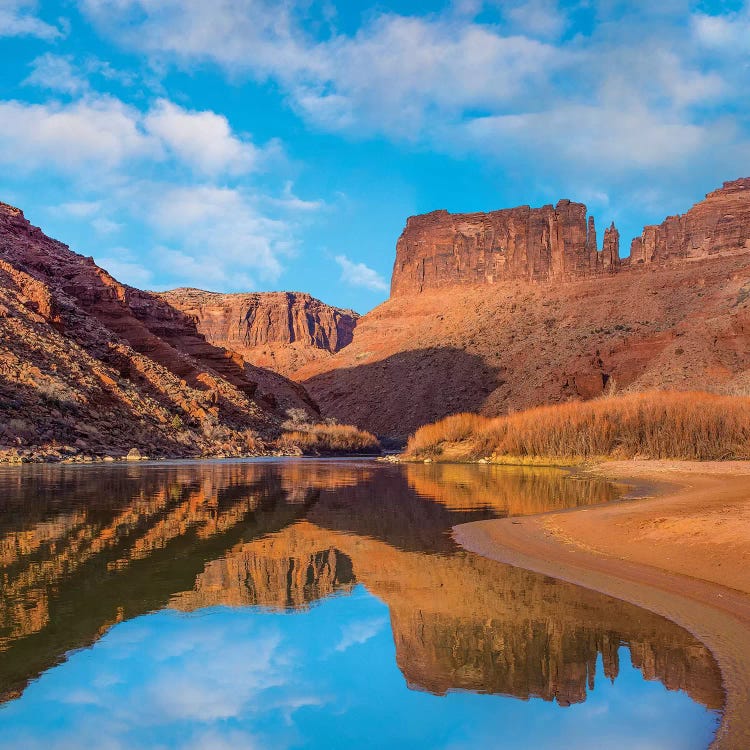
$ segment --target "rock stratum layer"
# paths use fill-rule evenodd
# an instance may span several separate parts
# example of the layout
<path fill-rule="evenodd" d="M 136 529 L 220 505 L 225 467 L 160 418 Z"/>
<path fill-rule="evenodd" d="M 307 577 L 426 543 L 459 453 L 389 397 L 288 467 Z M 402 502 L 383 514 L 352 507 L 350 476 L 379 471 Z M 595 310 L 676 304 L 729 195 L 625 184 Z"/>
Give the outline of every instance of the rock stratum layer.
<path fill-rule="evenodd" d="M 391 297 L 402 296 L 430 289 L 462 284 L 493 283 L 504 280 L 540 281 L 580 277 L 618 267 L 619 263 L 618 244 L 616 230 L 611 232 L 606 252 L 597 250 L 596 233 L 593 217 L 587 220 L 587 210 L 584 204 L 563 200 L 554 207 L 550 205 L 539 208 L 525 206 L 486 213 L 452 214 L 444 210 L 409 218 L 405 229 L 398 241 L 391 285 Z"/>
<path fill-rule="evenodd" d="M 344 419 L 381 436 L 403 440 L 417 427 L 455 412 L 472 411 L 492 416 L 542 404 L 595 397 L 607 390 L 642 390 L 650 388 L 702 389 L 726 393 L 748 393 L 750 377 L 750 178 L 727 183 L 684 214 L 647 229 L 634 241 L 632 257 L 617 262 L 619 235 L 613 226 L 604 233 L 604 250 L 596 250 L 595 228 L 582 204 L 560 203 L 558 207 L 528 208 L 462 216 L 439 212 L 411 219 L 398 243 L 391 298 L 358 321 L 352 344 L 325 361 L 308 364 L 293 375 L 304 384 L 326 415 Z"/>
<path fill-rule="evenodd" d="M 292 292 L 280 292 L 237 294 L 221 294 L 183 287 L 159 295 L 171 306 L 182 311 L 194 321 L 198 331 L 212 344 L 238 352 L 247 362 L 288 375 L 309 362 L 324 359 L 351 343 L 358 316 L 355 312 L 330 306 L 304 293 Z"/>
<path fill-rule="evenodd" d="M 303 388 L 272 372 L 247 364 L 238 353 L 208 343 L 191 318 L 158 296 L 121 284 L 90 259 L 79 255 L 30 224 L 19 209 L 0 203 L 0 412 L 3 418 L 0 430 L 0 447 L 26 455 L 32 447 L 46 446 L 50 459 L 78 453 L 121 455 L 133 446 L 152 455 L 188 455 L 205 452 L 243 453 L 258 450 L 259 440 L 277 434 L 285 407 L 301 406 L 314 413 L 316 408 Z"/>
<path fill-rule="evenodd" d="M 604 273 L 615 273 L 634 264 L 661 263 L 677 259 L 700 258 L 750 249 L 750 177 L 726 183 L 683 216 L 669 217 L 662 225 L 645 227 L 642 237 L 633 240 L 630 258 L 619 258 L 619 233 L 613 223 L 605 232 L 601 251 L 598 247 L 594 217 L 588 216 L 586 205 L 565 200 L 539 208 L 524 206 L 487 213 L 451 214 L 444 210 L 409 218 L 397 245 L 391 288 L 391 298 L 458 284 L 491 284 L 504 281 L 543 281 L 579 279 Z"/>

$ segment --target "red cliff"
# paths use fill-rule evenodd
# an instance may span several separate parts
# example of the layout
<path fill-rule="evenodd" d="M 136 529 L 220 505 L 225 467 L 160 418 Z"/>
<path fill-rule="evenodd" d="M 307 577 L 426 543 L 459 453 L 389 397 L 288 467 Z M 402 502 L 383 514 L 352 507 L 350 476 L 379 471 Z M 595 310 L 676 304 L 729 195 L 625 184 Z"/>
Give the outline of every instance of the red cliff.
<path fill-rule="evenodd" d="M 677 260 L 700 258 L 716 255 L 750 250 L 750 177 L 723 183 L 722 188 L 708 194 L 705 200 L 697 204 L 685 214 L 668 217 L 661 225 L 645 227 L 641 237 L 634 239 L 631 246 L 630 263 L 662 263 Z"/>
<path fill-rule="evenodd" d="M 600 396 L 605 390 L 702 389 L 727 393 L 747 393 L 750 369 L 750 186 L 749 178 L 727 183 L 681 216 L 671 217 L 658 227 L 648 227 L 634 244 L 633 259 L 619 259 L 619 233 L 613 224 L 604 232 L 601 251 L 597 249 L 596 228 L 583 205 L 565 201 L 538 209 L 525 207 L 483 214 L 454 215 L 441 211 L 409 219 L 398 244 L 390 299 L 359 319 L 353 343 L 327 360 L 311 363 L 293 374 L 303 382 L 326 416 L 345 419 L 378 434 L 402 439 L 421 425 L 455 412 L 470 411 L 492 416 L 532 406 Z"/>
<path fill-rule="evenodd" d="M 283 374 L 289 374 L 310 361 L 326 358 L 351 343 L 358 316 L 355 312 L 330 306 L 304 293 L 287 292 L 222 294 L 195 289 L 183 288 L 163 293 L 159 296 L 172 307 L 185 313 L 209 343 L 239 352 L 246 361 L 262 367 L 268 367 Z"/>
<path fill-rule="evenodd" d="M 314 415 L 316 408 L 303 387 L 276 374 L 248 364 L 235 352 L 211 344 L 197 329 L 193 320 L 158 296 L 121 284 L 90 259 L 77 254 L 29 223 L 19 209 L 0 203 L 0 416 L 0 445 L 26 454 L 43 445 L 59 457 L 61 445 L 75 452 L 124 454 L 133 446 L 152 454 L 188 455 L 206 452 L 242 453 L 259 449 L 260 438 L 276 435 L 286 407 L 302 407 Z"/>
<path fill-rule="evenodd" d="M 593 217 L 588 218 L 585 204 L 562 200 L 554 207 L 550 205 L 539 208 L 525 206 L 486 213 L 464 214 L 451 214 L 443 210 L 409 218 L 397 245 L 390 296 L 402 296 L 427 289 L 462 284 L 489 284 L 507 280 L 540 281 L 585 277 L 618 265 L 619 258 L 612 256 L 612 241 L 603 253 L 598 251 Z"/>
<path fill-rule="evenodd" d="M 598 249 L 595 225 L 584 204 L 561 200 L 554 209 L 550 204 L 537 209 L 526 206 L 487 213 L 451 214 L 443 210 L 409 218 L 397 245 L 391 288 L 391 297 L 462 284 L 491 284 L 504 281 L 535 282 L 577 280 L 605 272 L 617 272 L 631 265 L 654 264 L 740 252 L 750 250 L 750 177 L 726 183 L 683 215 L 669 217 L 660 226 L 646 226 L 641 237 L 633 239 L 630 258 L 621 260 L 619 254 L 619 233 L 613 224 L 605 232 L 602 250 Z"/>

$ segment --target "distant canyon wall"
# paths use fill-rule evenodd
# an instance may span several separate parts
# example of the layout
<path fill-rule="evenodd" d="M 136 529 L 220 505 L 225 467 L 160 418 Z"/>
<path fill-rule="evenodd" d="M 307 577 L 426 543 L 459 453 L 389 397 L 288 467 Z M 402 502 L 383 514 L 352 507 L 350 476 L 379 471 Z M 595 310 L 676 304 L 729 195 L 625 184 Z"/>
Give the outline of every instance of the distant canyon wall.
<path fill-rule="evenodd" d="M 704 257 L 750 249 L 750 177 L 726 183 L 683 215 L 669 217 L 659 226 L 646 226 L 641 237 L 632 241 L 630 258 L 619 257 L 620 235 L 614 223 L 605 231 L 601 251 L 598 245 L 594 217 L 587 216 L 586 205 L 565 200 L 538 208 L 525 206 L 486 213 L 452 214 L 443 210 L 409 218 L 397 245 L 390 295 L 396 297 L 457 284 L 490 284 L 502 281 L 533 281 L 574 280 L 606 273 L 615 273 L 636 264 L 659 264 L 675 260 Z"/>
<path fill-rule="evenodd" d="M 182 287 L 159 295 L 173 307 L 181 311 L 194 321 L 199 332 L 211 343 L 239 353 L 245 360 L 257 366 L 268 367 L 283 374 L 289 374 L 308 362 L 329 356 L 351 343 L 358 316 L 355 312 L 328 305 L 305 293 L 283 292 L 222 294 Z"/>

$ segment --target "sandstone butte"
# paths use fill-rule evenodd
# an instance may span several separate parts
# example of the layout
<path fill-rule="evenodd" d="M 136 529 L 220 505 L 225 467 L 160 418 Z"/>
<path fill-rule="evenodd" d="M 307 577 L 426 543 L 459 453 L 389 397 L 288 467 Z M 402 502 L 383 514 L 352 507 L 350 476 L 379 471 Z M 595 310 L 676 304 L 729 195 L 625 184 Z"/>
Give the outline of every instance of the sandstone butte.
<path fill-rule="evenodd" d="M 661 225 L 647 226 L 632 243 L 630 257 L 620 258 L 618 229 L 609 226 L 599 249 L 595 224 L 583 204 L 566 201 L 536 209 L 527 206 L 488 213 L 454 215 L 442 210 L 410 218 L 397 244 L 390 299 L 357 321 L 352 343 L 332 357 L 309 363 L 291 375 L 305 386 L 324 414 L 344 419 L 378 434 L 402 440 L 418 426 L 462 410 L 494 415 L 542 404 L 595 397 L 606 390 L 641 390 L 649 388 L 704 389 L 727 393 L 748 393 L 750 376 L 750 177 L 726 183 L 683 215 L 669 217 Z"/>
<path fill-rule="evenodd" d="M 50 459 L 78 454 L 122 456 L 135 447 L 147 455 L 235 454 L 261 451 L 263 441 L 277 436 L 287 408 L 298 407 L 315 416 L 318 411 L 303 387 L 272 371 L 249 364 L 239 354 L 208 342 L 190 318 L 158 295 L 121 284 L 90 259 L 79 255 L 30 224 L 19 209 L 0 203 L 0 414 L 0 445 L 6 457 L 28 454 L 33 448 L 45 447 Z"/>

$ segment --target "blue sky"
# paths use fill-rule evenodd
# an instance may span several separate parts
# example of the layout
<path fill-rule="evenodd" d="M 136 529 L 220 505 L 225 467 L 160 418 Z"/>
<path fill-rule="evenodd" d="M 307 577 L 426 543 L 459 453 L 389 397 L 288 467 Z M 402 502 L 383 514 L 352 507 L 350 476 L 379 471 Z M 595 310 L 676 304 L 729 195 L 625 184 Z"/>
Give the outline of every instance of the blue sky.
<path fill-rule="evenodd" d="M 659 681 L 647 682 L 632 665 L 626 647 L 620 650 L 620 674 L 613 683 L 603 677 L 600 658 L 595 688 L 583 703 L 564 708 L 550 702 L 456 692 L 441 697 L 408 688 L 398 668 L 387 606 L 358 586 L 352 596 L 327 599 L 309 611 L 293 614 L 265 613 L 257 609 L 206 609 L 187 615 L 167 610 L 118 624 L 91 648 L 77 651 L 27 687 L 22 697 L 0 707 L 0 740 L 2 746 L 32 750 L 77 750 L 84 747 L 119 750 L 182 748 L 188 750 L 327 748 L 403 748 L 443 750 L 534 748 L 541 750 L 697 750 L 709 746 L 718 718 L 681 692 L 669 692 Z"/>
<path fill-rule="evenodd" d="M 122 281 L 153 290 L 185 285 L 227 291 L 287 289 L 308 291 L 330 303 L 366 311 L 386 298 L 396 240 L 408 215 L 440 208 L 456 211 L 488 210 L 527 203 L 539 205 L 567 197 L 587 202 L 601 230 L 615 219 L 623 235 L 623 254 L 642 226 L 683 210 L 725 180 L 750 175 L 750 2 L 535 0 L 353 3 L 349 0 L 66 0 L 59 2 L 0 0 L 0 200 L 22 207 L 31 221 L 101 264 Z"/>

